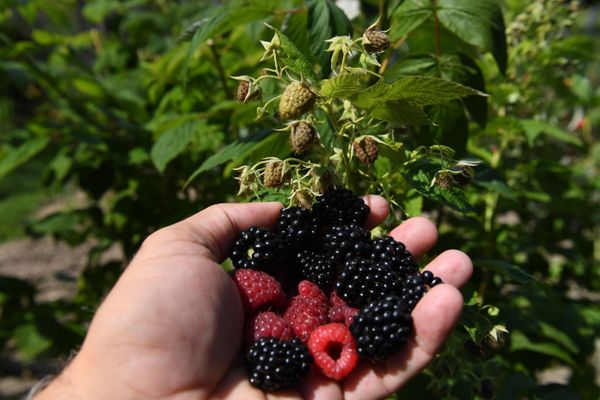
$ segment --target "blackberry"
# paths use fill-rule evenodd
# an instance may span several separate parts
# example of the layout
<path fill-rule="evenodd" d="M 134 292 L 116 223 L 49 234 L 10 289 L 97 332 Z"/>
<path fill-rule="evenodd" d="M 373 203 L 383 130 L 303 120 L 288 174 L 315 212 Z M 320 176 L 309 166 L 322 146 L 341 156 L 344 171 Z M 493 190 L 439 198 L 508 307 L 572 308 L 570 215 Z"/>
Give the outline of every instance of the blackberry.
<path fill-rule="evenodd" d="M 383 360 L 398 352 L 407 342 L 412 332 L 412 318 L 405 308 L 403 301 L 398 296 L 389 296 L 382 299 L 370 303 L 365 307 L 355 316 L 350 328 L 351 333 L 356 342 L 358 352 L 360 356 L 374 360 Z"/>
<path fill-rule="evenodd" d="M 416 274 L 408 277 L 404 280 L 403 285 L 401 292 L 401 298 L 405 303 L 407 308 L 412 311 L 423 296 L 427 290 L 423 277 L 420 274 Z"/>
<path fill-rule="evenodd" d="M 313 251 L 305 250 L 298 253 L 296 257 L 296 269 L 302 279 L 306 279 L 312 282 L 318 286 L 324 291 L 328 293 L 331 289 L 335 280 L 337 273 L 336 267 L 331 258 L 323 254 Z"/>
<path fill-rule="evenodd" d="M 237 269 L 252 269 L 264 271 L 272 271 L 282 256 L 282 242 L 275 234 L 264 228 L 254 226 L 241 233 L 239 238 L 235 241 L 230 257 L 234 267 Z"/>
<path fill-rule="evenodd" d="M 313 212 L 319 222 L 323 225 L 338 225 L 355 224 L 362 227 L 365 223 L 370 210 L 363 200 L 354 194 L 349 189 L 336 187 L 329 187 L 323 195 L 318 197 L 316 202 L 313 206 Z"/>
<path fill-rule="evenodd" d="M 372 244 L 369 232 L 357 225 L 342 225 L 332 227 L 330 232 L 326 233 L 324 237 L 324 243 L 325 251 L 337 262 L 343 262 L 347 260 L 359 257 L 367 257 L 371 250 Z"/>
<path fill-rule="evenodd" d="M 315 234 L 315 226 L 310 211 L 299 207 L 289 207 L 281 210 L 280 215 L 275 228 L 275 231 L 286 247 L 292 249 L 300 249 L 305 248 L 310 244 L 311 240 Z"/>
<path fill-rule="evenodd" d="M 265 390 L 276 390 L 289 388 L 297 384 L 302 377 L 308 372 L 313 360 L 305 344 L 298 339 L 284 341 L 274 338 L 262 338 L 252 345 L 248 351 L 246 359 L 250 382 L 252 385 Z"/>
<path fill-rule="evenodd" d="M 402 289 L 402 281 L 396 272 L 388 265 L 384 263 L 374 263 L 367 260 L 355 259 L 347 262 L 336 283 L 335 288 L 336 293 L 350 306 L 360 308 L 369 302 L 378 300 L 386 296 L 400 293 Z"/>
<path fill-rule="evenodd" d="M 403 243 L 397 241 L 390 236 L 374 239 L 371 254 L 371 259 L 375 262 L 381 262 L 389 264 L 402 278 L 418 273 L 418 264 L 410 252 L 406 248 Z"/>

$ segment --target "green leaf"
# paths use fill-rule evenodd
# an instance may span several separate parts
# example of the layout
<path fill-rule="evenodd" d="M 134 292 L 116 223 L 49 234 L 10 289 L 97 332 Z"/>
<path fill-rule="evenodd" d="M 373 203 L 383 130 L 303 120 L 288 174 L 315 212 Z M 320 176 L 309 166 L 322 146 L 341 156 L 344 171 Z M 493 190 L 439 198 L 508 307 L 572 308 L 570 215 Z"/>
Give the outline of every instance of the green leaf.
<path fill-rule="evenodd" d="M 0 155 L 0 178 L 6 175 L 21 165 L 29 160 L 44 149 L 49 144 L 50 140 L 46 137 L 38 137 L 29 139 L 17 148 L 9 148 L 4 150 Z"/>
<path fill-rule="evenodd" d="M 530 146 L 533 146 L 535 139 L 541 134 L 545 134 L 548 136 L 564 142 L 578 146 L 582 146 L 582 142 L 578 138 L 567 132 L 553 125 L 546 122 L 530 119 L 518 120 L 524 131 Z"/>
<path fill-rule="evenodd" d="M 563 361 L 573 366 L 577 363 L 571 358 L 570 354 L 554 343 L 542 342 L 533 342 L 522 332 L 517 330 L 512 332 L 511 336 L 511 343 L 510 350 L 513 351 L 527 350 L 553 357 Z"/>
<path fill-rule="evenodd" d="M 12 336 L 21 355 L 27 360 L 32 360 L 38 355 L 52 346 L 52 341 L 42 335 L 39 331 L 34 323 L 30 323 L 17 327 L 13 332 Z"/>
<path fill-rule="evenodd" d="M 211 37 L 228 31 L 236 27 L 253 21 L 265 19 L 273 13 L 279 2 L 268 0 L 246 0 L 242 1 L 235 1 L 225 6 L 215 8 L 209 16 L 193 23 L 186 31 L 181 39 L 186 39 L 193 34 L 192 39 L 182 66 L 182 72 L 183 86 L 186 87 L 187 77 L 187 72 L 193 55 L 197 49 Z"/>
<path fill-rule="evenodd" d="M 507 48 L 505 32 L 505 26 L 501 8 L 496 0 L 439 0 L 438 4 L 437 13 L 440 23 L 467 43 L 477 46 L 484 50 L 491 51 L 500 71 L 504 74 L 506 70 L 507 62 Z"/>
<path fill-rule="evenodd" d="M 538 326 L 542 335 L 548 338 L 553 340 L 561 345 L 566 349 L 573 354 L 577 354 L 579 350 L 578 347 L 568 334 L 561 330 L 545 322 L 540 320 L 538 322 Z"/>
<path fill-rule="evenodd" d="M 441 167 L 440 165 L 427 159 L 422 158 L 407 164 L 406 169 L 403 175 L 410 185 L 414 187 L 419 193 L 428 198 L 443 204 L 461 213 L 466 214 L 472 213 L 473 209 L 466 199 L 465 195 L 461 189 L 455 187 L 451 187 L 444 189 L 436 185 L 431 186 L 431 183 L 436 173 Z"/>
<path fill-rule="evenodd" d="M 334 36 L 352 35 L 352 25 L 342 10 L 330 0 L 307 0 L 308 10 L 308 28 L 311 41 L 310 49 L 314 57 L 323 68 L 322 75 L 325 75 L 330 68 L 328 60 L 331 55 L 325 51 L 328 43 L 324 42 Z"/>
<path fill-rule="evenodd" d="M 163 172 L 169 162 L 183 152 L 191 141 L 200 134 L 208 136 L 211 135 L 214 128 L 207 125 L 205 121 L 188 121 L 164 132 L 153 146 L 151 152 L 151 157 L 154 164 L 159 171 Z"/>
<path fill-rule="evenodd" d="M 292 13 L 287 15 L 281 28 L 282 32 L 295 44 L 304 55 L 310 54 L 310 40 L 307 28 L 308 17 L 306 13 Z"/>
<path fill-rule="evenodd" d="M 529 284 L 538 280 L 532 275 L 528 273 L 518 266 L 504 261 L 498 260 L 494 260 L 482 259 L 480 260 L 474 260 L 473 262 L 477 267 L 481 267 L 486 268 L 501 274 L 510 278 L 516 282 L 522 284 Z"/>
<path fill-rule="evenodd" d="M 394 81 L 407 76 L 414 75 L 429 75 L 437 73 L 437 61 L 434 55 L 430 55 L 418 55 L 406 58 L 396 63 L 386 71 L 385 76 L 386 81 Z"/>
<path fill-rule="evenodd" d="M 380 81 L 368 88 L 357 96 L 354 102 L 357 106 L 364 108 L 369 109 L 378 103 L 395 100 L 407 100 L 416 105 L 421 107 L 429 105 L 440 104 L 471 95 L 488 96 L 483 93 L 463 85 L 447 80 L 429 76 L 410 76 L 391 83 Z"/>
<path fill-rule="evenodd" d="M 370 110 L 370 116 L 384 121 L 393 122 L 399 124 L 405 124 L 418 125 L 426 123 L 429 121 L 427 114 L 419 107 L 407 101 L 401 100 L 396 101 L 388 101 L 384 103 L 379 103 L 373 106 Z"/>
<path fill-rule="evenodd" d="M 278 147 L 280 150 L 282 142 L 287 147 L 288 136 L 279 132 L 261 131 L 251 135 L 247 138 L 234 142 L 224 147 L 213 155 L 206 159 L 201 165 L 188 179 L 186 186 L 195 178 L 202 173 L 234 159 L 238 166 L 248 157 L 253 154 L 258 154 L 257 158 L 265 155 L 276 156 Z"/>
<path fill-rule="evenodd" d="M 459 57 L 462 64 L 466 69 L 465 79 L 461 82 L 469 87 L 473 88 L 482 92 L 486 92 L 485 81 L 482 71 L 472 58 L 464 54 L 459 54 Z M 488 97 L 469 95 L 462 100 L 471 117 L 474 121 L 478 123 L 481 128 L 485 128 L 488 117 Z"/>
<path fill-rule="evenodd" d="M 336 98 L 347 98 L 359 92 L 361 88 L 361 79 L 364 78 L 364 74 L 353 73 L 340 75 L 321 81 L 321 86 L 320 93 L 322 96 Z"/>
<path fill-rule="evenodd" d="M 314 72 L 312 63 L 308 59 L 289 38 L 276 28 L 268 26 L 276 32 L 280 39 L 281 44 L 281 48 L 285 53 L 283 60 L 287 67 L 298 74 L 308 78 L 314 81 L 318 81 L 318 78 Z"/>
<path fill-rule="evenodd" d="M 391 18 L 391 29 L 390 36 L 392 41 L 396 41 L 416 29 L 432 15 L 434 9 L 431 0 L 406 0 L 396 9 Z"/>

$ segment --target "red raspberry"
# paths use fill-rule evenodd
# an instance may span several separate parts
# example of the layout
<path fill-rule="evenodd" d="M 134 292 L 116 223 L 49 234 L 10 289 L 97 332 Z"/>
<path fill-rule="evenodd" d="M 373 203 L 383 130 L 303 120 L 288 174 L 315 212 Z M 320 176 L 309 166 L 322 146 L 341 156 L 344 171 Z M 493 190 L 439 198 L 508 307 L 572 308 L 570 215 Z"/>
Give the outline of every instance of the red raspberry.
<path fill-rule="evenodd" d="M 354 317 L 360 310 L 349 306 L 332 290 L 331 298 L 331 302 L 332 306 L 328 314 L 329 320 L 332 322 L 343 322 L 349 327 L 352 322 Z"/>
<path fill-rule="evenodd" d="M 280 284 L 276 279 L 264 272 L 250 269 L 238 269 L 233 276 L 234 281 L 237 287 L 245 309 L 247 313 L 270 306 L 274 308 L 280 308 L 286 303 L 286 296 L 282 289 Z"/>
<path fill-rule="evenodd" d="M 292 327 L 297 337 L 304 341 L 308 340 L 310 333 L 316 328 L 328 322 L 328 311 L 329 305 L 327 299 L 323 293 L 317 286 L 308 281 L 302 281 L 299 285 L 299 295 L 292 298 L 290 303 L 284 314 L 284 319 L 288 321 Z"/>
<path fill-rule="evenodd" d="M 299 295 L 307 297 L 314 298 L 327 303 L 327 298 L 323 291 L 315 284 L 307 280 L 304 280 L 299 283 L 298 287 Z"/>
<path fill-rule="evenodd" d="M 346 302 L 341 298 L 339 297 L 335 291 L 336 290 L 332 290 L 330 300 L 331 304 L 333 307 L 338 306 L 347 306 Z"/>
<path fill-rule="evenodd" d="M 269 311 L 257 314 L 247 320 L 246 325 L 245 339 L 246 343 L 251 344 L 257 341 L 261 338 L 273 337 L 282 340 L 290 340 L 294 338 L 294 334 L 292 329 L 288 322 L 284 320 L 281 316 Z"/>
<path fill-rule="evenodd" d="M 348 328 L 343 324 L 334 322 L 319 327 L 312 332 L 308 341 L 308 349 L 314 359 L 315 364 L 325 376 L 338 380 L 340 380 L 347 376 L 356 366 L 358 359 L 358 354 L 354 340 Z"/>

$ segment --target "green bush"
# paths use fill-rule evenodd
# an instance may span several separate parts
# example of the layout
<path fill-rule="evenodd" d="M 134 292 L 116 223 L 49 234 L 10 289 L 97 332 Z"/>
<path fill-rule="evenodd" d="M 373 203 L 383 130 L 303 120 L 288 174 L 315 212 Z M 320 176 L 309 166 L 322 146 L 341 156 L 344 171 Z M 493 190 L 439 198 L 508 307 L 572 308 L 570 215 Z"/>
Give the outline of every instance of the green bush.
<path fill-rule="evenodd" d="M 218 201 L 275 199 L 289 204 L 317 194 L 325 180 L 332 178 L 360 193 L 378 193 L 389 199 L 393 212 L 381 229 L 388 229 L 409 216 L 427 213 L 441 231 L 436 252 L 458 247 L 474 259 L 475 275 L 463 292 L 467 303 L 459 326 L 433 364 L 397 395 L 421 398 L 596 398 L 600 394 L 590 357 L 600 325 L 600 312 L 587 293 L 600 291 L 598 210 L 600 149 L 595 140 L 600 113 L 597 39 L 582 33 L 579 5 L 555 0 L 507 1 L 503 10 L 496 0 L 449 0 L 361 1 L 362 13 L 352 20 L 331 0 L 284 0 L 187 1 L 111 0 L 39 2 L 3 1 L 0 16 L 0 70 L 7 78 L 0 81 L 0 180 L 22 167 L 44 160 L 42 181 L 52 191 L 67 185 L 86 193 L 86 203 L 33 221 L 27 228 L 32 235 L 49 235 L 74 245 L 94 239 L 85 270 L 79 278 L 76 299 L 51 305 L 34 302 L 35 287 L 9 278 L 0 278 L 0 339 L 7 349 L 31 358 L 65 354 L 80 343 L 92 313 L 125 266 L 118 263 L 101 264 L 101 253 L 116 243 L 130 256 L 149 233 Z M 307 80 L 320 97 L 313 118 L 321 143 L 302 156 L 291 155 L 285 125 L 276 114 L 278 97 L 291 78 Z M 392 48 L 376 56 L 363 51 L 360 36 L 374 21 L 390 35 Z M 281 188 L 266 188 L 260 174 L 272 156 L 282 160 L 292 174 Z M 352 142 L 367 135 L 377 142 L 380 157 L 371 165 L 361 164 L 352 153 Z M 569 385 L 539 385 L 535 373 L 562 364 L 572 369 Z M 258 79 L 262 99 L 238 103 L 233 97 L 238 83 L 232 76 Z"/>

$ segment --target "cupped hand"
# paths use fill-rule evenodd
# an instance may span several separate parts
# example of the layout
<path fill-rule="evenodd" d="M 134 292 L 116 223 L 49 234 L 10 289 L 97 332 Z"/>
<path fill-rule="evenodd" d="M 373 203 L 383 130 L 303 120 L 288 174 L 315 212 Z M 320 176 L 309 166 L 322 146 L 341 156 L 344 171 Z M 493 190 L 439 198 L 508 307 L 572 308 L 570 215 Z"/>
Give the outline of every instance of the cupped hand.
<path fill-rule="evenodd" d="M 460 251 L 450 250 L 441 254 L 426 267 L 445 282 L 429 291 L 413 310 L 414 336 L 402 351 L 384 362 L 376 363 L 362 361 L 352 373 L 341 382 L 336 382 L 311 371 L 296 390 L 265 393 L 250 385 L 239 355 L 240 351 L 244 316 L 242 305 L 233 281 L 219 265 L 227 256 L 231 244 L 240 232 L 252 226 L 273 226 L 282 207 L 281 203 L 252 203 L 248 204 L 221 204 L 210 207 L 185 220 L 160 230 L 149 236 L 96 313 L 80 351 L 67 368 L 36 398 L 41 399 L 261 399 L 359 399 L 364 400 L 384 398 L 397 390 L 431 361 L 458 319 L 463 303 L 458 287 L 463 285 L 471 275 L 472 265 L 468 257 Z M 411 218 L 390 233 L 397 240 L 402 241 L 415 257 L 419 258 L 436 243 L 437 233 L 432 223 L 423 218 Z M 380 196 L 369 196 L 364 199 L 372 209 L 367 223 L 371 229 L 387 216 L 387 203 Z"/>

